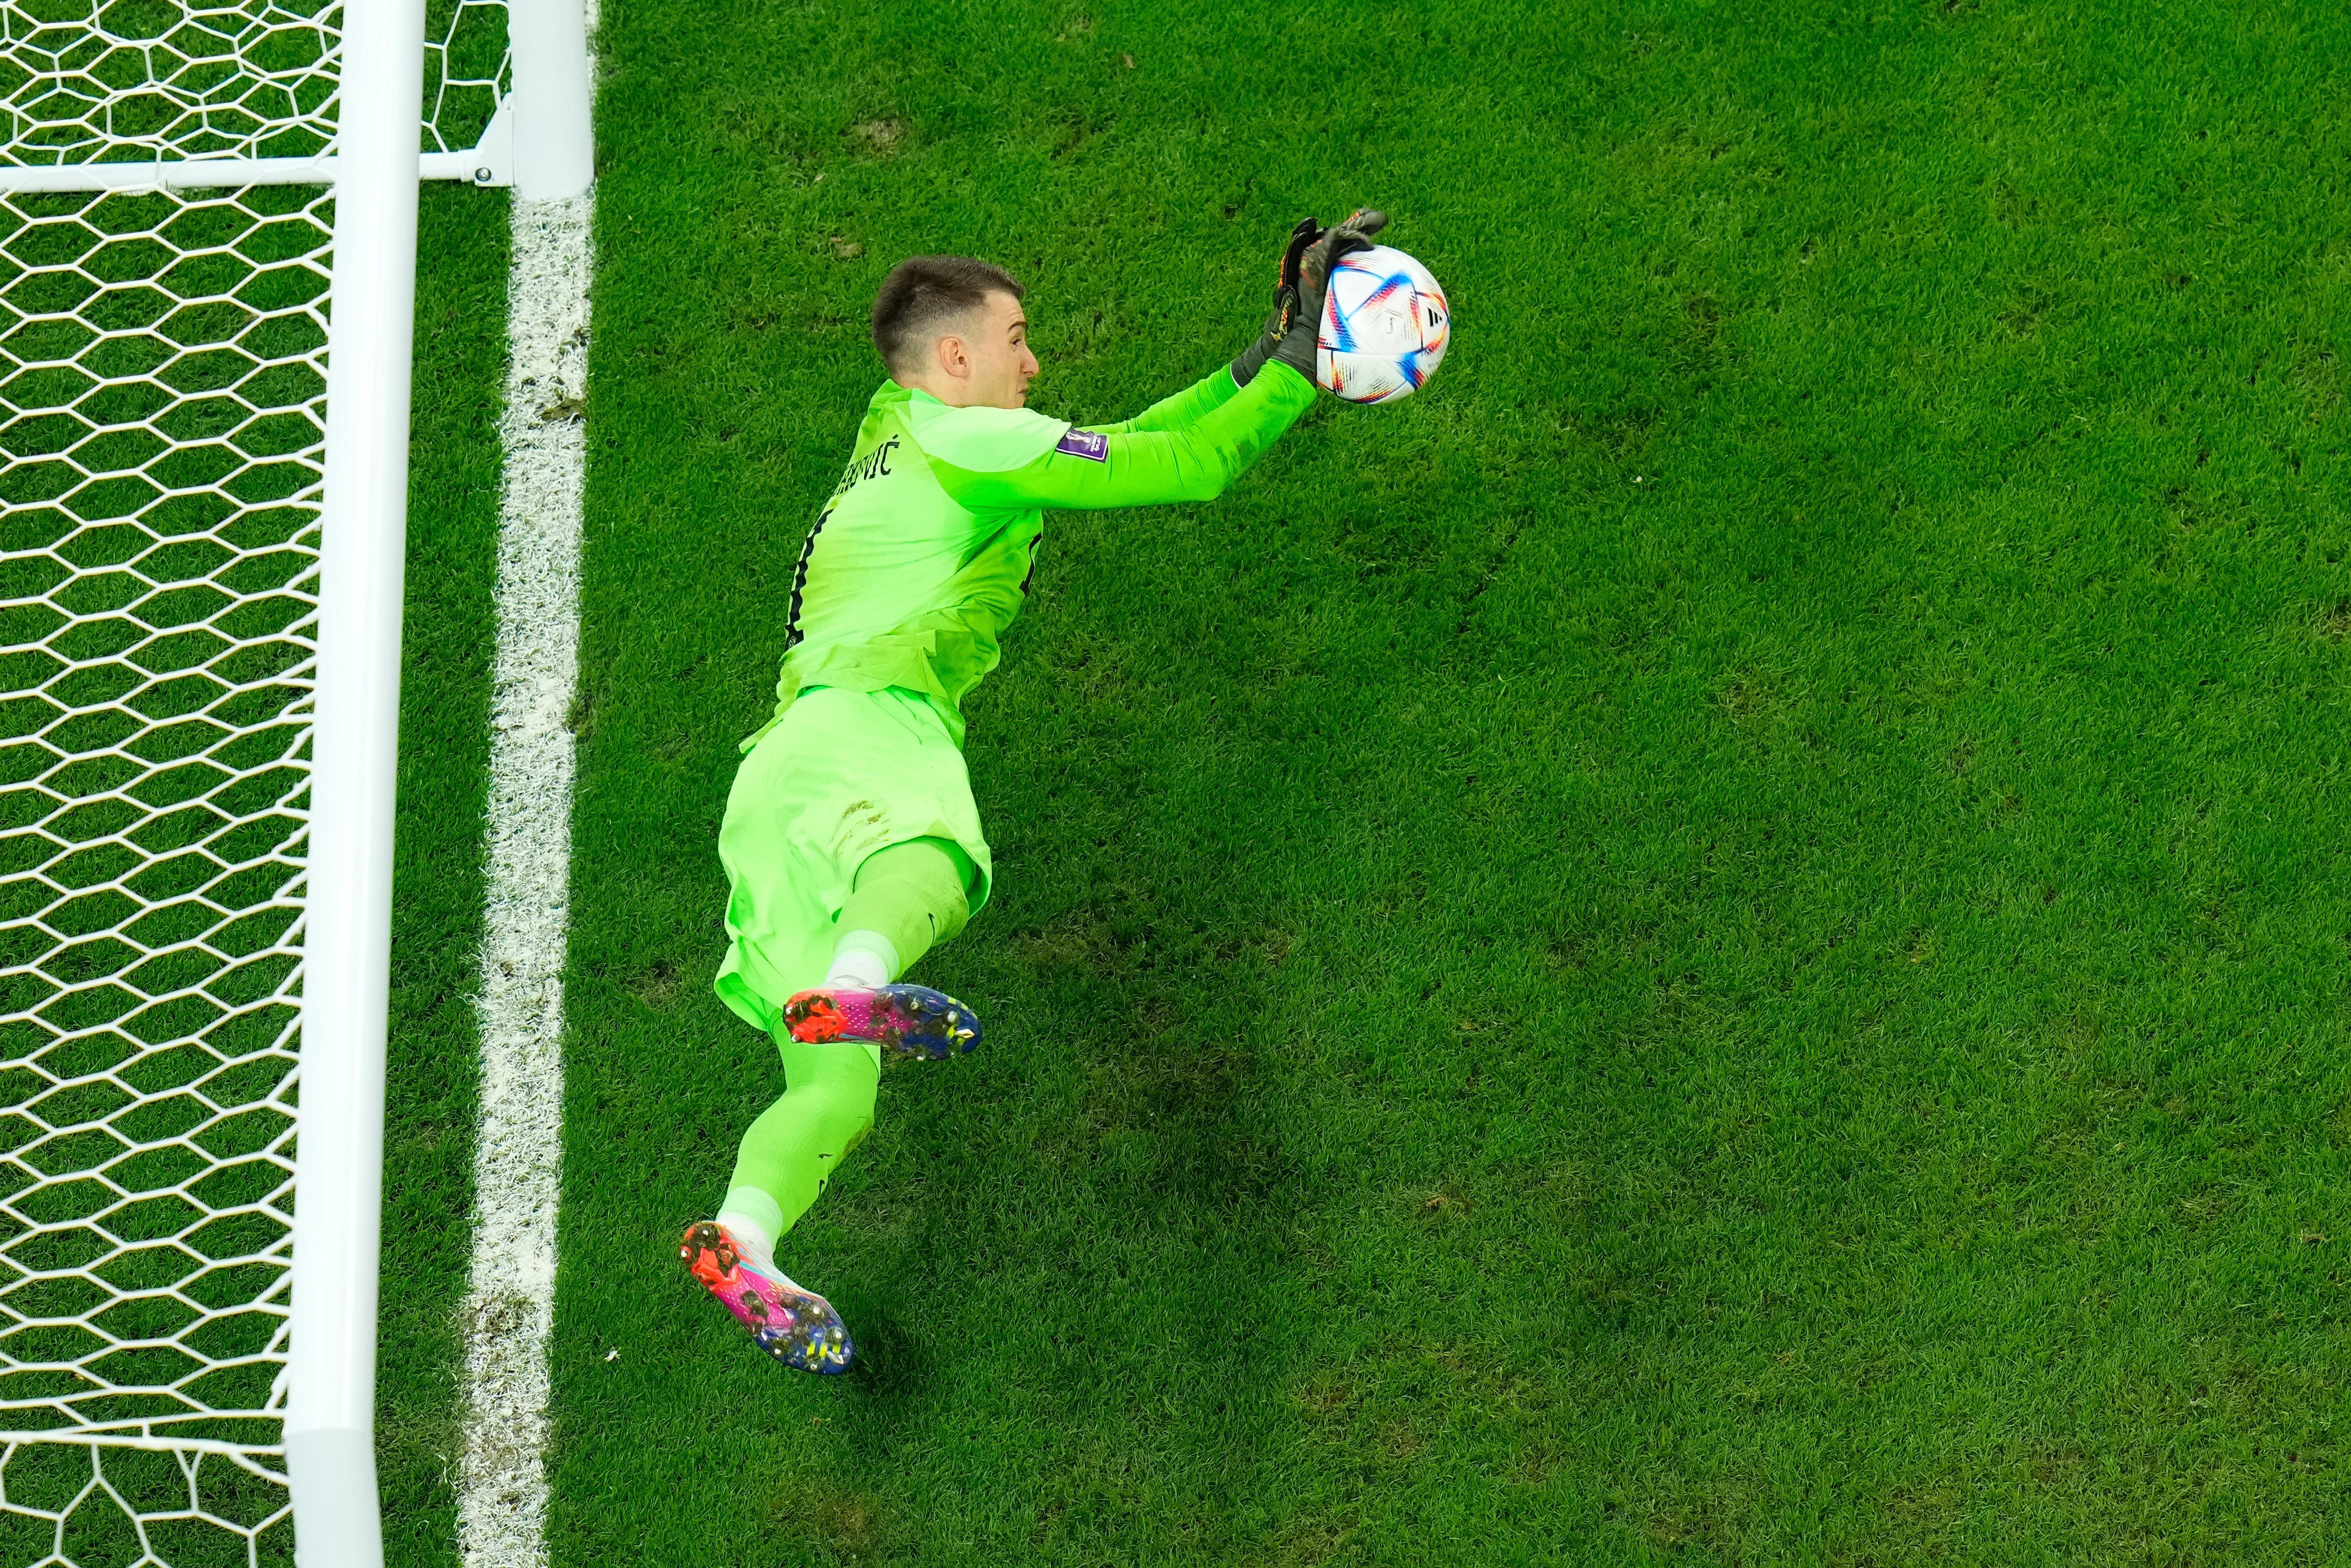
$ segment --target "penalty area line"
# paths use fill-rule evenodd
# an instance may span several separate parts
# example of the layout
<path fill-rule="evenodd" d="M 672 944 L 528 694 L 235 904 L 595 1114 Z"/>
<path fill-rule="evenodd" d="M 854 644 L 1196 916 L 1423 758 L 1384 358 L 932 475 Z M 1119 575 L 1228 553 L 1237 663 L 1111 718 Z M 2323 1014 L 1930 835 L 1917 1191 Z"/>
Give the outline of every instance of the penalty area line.
<path fill-rule="evenodd" d="M 544 1568 L 548 1487 L 545 1466 L 561 1147 L 563 975 L 567 946 L 575 750 L 568 722 L 577 684 L 590 266 L 593 193 L 551 201 L 514 200 L 509 305 L 510 359 L 501 426 L 505 467 L 495 599 L 496 632 L 485 831 L 487 872 L 477 1014 L 481 1064 L 471 1283 L 463 1316 L 465 1415 L 458 1477 L 458 1550 L 468 1568 Z"/>

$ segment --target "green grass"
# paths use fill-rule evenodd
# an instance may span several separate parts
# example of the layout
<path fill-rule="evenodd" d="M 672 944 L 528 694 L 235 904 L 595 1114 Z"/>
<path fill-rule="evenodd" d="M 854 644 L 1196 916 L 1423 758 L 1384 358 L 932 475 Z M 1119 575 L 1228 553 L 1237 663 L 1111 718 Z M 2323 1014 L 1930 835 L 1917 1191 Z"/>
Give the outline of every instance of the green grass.
<path fill-rule="evenodd" d="M 605 5 L 599 237 L 555 1451 L 556 1563 L 2278 1563 L 2340 1561 L 2346 1534 L 2351 922 L 2345 372 L 2351 28 L 2337 7 L 1942 1 L 1738 7 L 1141 4 Z M 676 1274 L 674 1236 L 717 1200 L 739 1131 L 781 1085 L 771 1051 L 710 997 L 724 889 L 713 846 L 739 738 L 766 716 L 791 562 L 878 375 L 859 324 L 886 266 L 918 250 L 987 255 L 1028 278 L 1048 411 L 1119 418 L 1209 369 L 1246 340 L 1288 223 L 1372 200 L 1452 290 L 1457 344 L 1431 390 L 1396 409 L 1322 408 L 1214 506 L 1053 519 L 1032 605 L 969 712 L 974 782 L 999 855 L 997 904 L 919 973 L 984 1009 L 985 1053 L 885 1078 L 878 1134 L 785 1246 L 787 1266 L 844 1307 L 863 1358 L 840 1383 L 779 1375 Z M 446 764 L 406 853 L 459 933 L 479 882 L 454 835 L 478 798 L 483 534 L 468 511 L 420 654 L 447 660 Z M 448 1561 L 430 1434 L 465 1249 L 455 1207 L 399 1198 L 434 1291 L 391 1331 L 402 1562 Z M 462 1173 L 462 950 L 404 959 L 400 1171 Z M 448 361 L 494 387 L 493 352 L 468 336 Z"/>
<path fill-rule="evenodd" d="M 392 1563 L 455 1563 L 454 1471 L 459 1447 L 459 1316 L 470 1266 L 477 1049 L 474 1011 L 483 904 L 481 829 L 486 790 L 501 453 L 496 430 L 505 371 L 508 204 L 504 197 L 463 187 L 426 185 L 422 204 L 399 794 L 379 1367 L 379 1479 Z"/>

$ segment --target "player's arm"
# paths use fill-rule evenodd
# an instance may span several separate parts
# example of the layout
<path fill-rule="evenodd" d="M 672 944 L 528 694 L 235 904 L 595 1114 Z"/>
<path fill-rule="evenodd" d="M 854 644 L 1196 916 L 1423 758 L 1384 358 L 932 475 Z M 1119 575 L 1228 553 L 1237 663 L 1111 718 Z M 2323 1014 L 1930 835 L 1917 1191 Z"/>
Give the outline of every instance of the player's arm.
<path fill-rule="evenodd" d="M 1270 365 L 1245 387 L 1196 400 L 1185 421 L 1167 429 L 1071 430 L 1050 450 L 1017 466 L 996 471 L 962 466 L 932 453 L 931 466 L 939 482 L 957 504 L 975 513 L 1033 508 L 1087 509 L 1211 500 L 1303 414 L 1317 395 L 1311 382 L 1286 365 Z M 1229 371 L 1221 371 L 1209 380 L 1232 387 Z"/>
<path fill-rule="evenodd" d="M 1221 367 L 1217 371 L 1154 404 L 1134 418 L 1118 423 L 1083 427 L 1101 434 L 1112 435 L 1175 430 L 1190 424 L 1230 398 L 1239 389 L 1229 369 Z"/>
<path fill-rule="evenodd" d="M 1337 226 L 1344 233 L 1333 234 L 1311 217 L 1299 221 L 1289 237 L 1279 266 L 1272 310 L 1259 339 L 1227 368 L 1155 404 L 1136 418 L 1117 424 L 1086 427 L 1106 434 L 1176 430 L 1192 423 L 1250 382 L 1267 361 L 1280 359 L 1311 380 L 1313 325 L 1319 319 L 1324 286 L 1332 265 L 1349 250 L 1365 247 L 1388 220 L 1384 213 L 1359 207 Z"/>

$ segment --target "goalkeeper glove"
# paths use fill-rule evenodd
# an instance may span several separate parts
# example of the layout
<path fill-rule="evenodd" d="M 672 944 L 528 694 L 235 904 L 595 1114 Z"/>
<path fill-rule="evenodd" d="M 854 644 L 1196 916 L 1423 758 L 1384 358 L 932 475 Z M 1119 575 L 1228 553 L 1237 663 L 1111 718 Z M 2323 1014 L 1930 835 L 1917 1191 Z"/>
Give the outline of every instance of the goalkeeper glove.
<path fill-rule="evenodd" d="M 1320 321 L 1330 272 L 1341 256 L 1353 251 L 1372 248 L 1371 237 L 1387 224 L 1386 214 L 1373 209 L 1358 209 L 1334 229 L 1323 230 L 1313 218 L 1303 219 L 1293 228 L 1282 258 L 1272 311 L 1259 338 L 1234 361 L 1230 369 L 1237 385 L 1246 386 L 1269 359 L 1279 359 L 1311 381 L 1314 375 Z"/>

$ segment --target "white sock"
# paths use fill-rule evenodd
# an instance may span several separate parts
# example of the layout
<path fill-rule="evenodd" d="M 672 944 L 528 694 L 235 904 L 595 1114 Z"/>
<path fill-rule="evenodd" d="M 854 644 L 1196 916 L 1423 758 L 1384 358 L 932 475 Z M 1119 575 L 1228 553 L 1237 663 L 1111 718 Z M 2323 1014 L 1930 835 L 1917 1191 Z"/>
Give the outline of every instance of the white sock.
<path fill-rule="evenodd" d="M 716 1220 L 729 1232 L 744 1258 L 763 1273 L 776 1274 L 772 1253 L 777 1232 L 781 1227 L 781 1210 L 771 1197 L 757 1188 L 730 1188 Z"/>
<path fill-rule="evenodd" d="M 874 990 L 890 983 L 898 972 L 898 956 L 894 945 L 883 935 L 868 929 L 849 932 L 841 938 L 825 985 Z"/>

